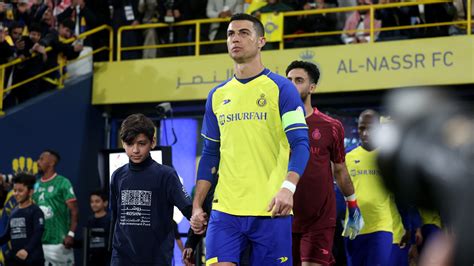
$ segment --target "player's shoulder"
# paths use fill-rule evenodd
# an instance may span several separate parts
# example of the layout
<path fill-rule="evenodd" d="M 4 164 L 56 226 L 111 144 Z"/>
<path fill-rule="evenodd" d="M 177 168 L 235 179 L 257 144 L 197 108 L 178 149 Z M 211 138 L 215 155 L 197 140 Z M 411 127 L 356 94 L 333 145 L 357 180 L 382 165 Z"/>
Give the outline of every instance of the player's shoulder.
<path fill-rule="evenodd" d="M 334 126 L 338 128 L 342 128 L 343 126 L 341 122 L 337 119 L 327 114 L 320 112 L 320 117 L 328 123 L 329 123 Z"/>
<path fill-rule="evenodd" d="M 362 147 L 360 146 L 357 147 L 347 153 L 346 156 L 348 158 L 352 157 L 356 157 L 356 156 L 360 155 L 361 151 L 362 151 Z"/>
<path fill-rule="evenodd" d="M 221 89 L 227 85 L 232 79 L 231 77 L 230 79 L 228 79 L 219 84 L 210 90 L 212 91 L 209 92 L 209 96 L 215 95 L 213 94 L 220 89 Z"/>
<path fill-rule="evenodd" d="M 266 76 L 271 80 L 278 86 L 280 90 L 294 87 L 293 83 L 285 77 L 273 72 L 269 71 L 269 72 Z"/>
<path fill-rule="evenodd" d="M 58 183 L 65 184 L 69 184 L 71 183 L 69 179 L 66 177 L 62 175 L 58 174 L 55 178 L 55 181 Z"/>

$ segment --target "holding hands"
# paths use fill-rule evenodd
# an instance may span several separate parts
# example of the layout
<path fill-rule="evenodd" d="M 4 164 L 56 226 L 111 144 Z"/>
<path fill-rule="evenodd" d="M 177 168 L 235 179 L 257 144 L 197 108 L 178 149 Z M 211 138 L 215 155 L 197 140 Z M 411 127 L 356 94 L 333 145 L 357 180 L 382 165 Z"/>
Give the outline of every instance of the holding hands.
<path fill-rule="evenodd" d="M 208 214 L 204 212 L 202 208 L 193 208 L 192 216 L 190 222 L 191 227 L 195 234 L 203 234 L 206 230 L 207 226 Z"/>

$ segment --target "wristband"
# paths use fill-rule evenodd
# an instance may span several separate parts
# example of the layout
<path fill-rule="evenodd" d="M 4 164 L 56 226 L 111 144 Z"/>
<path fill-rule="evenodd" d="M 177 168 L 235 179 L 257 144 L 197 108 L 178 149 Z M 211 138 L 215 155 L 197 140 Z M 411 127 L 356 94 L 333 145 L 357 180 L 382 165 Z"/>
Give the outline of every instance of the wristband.
<path fill-rule="evenodd" d="M 347 206 L 350 208 L 356 208 L 357 206 L 356 196 L 355 193 L 347 197 L 345 197 L 346 203 L 347 201 Z"/>
<path fill-rule="evenodd" d="M 344 197 L 346 201 L 355 201 L 356 200 L 356 196 L 355 193 L 349 196 L 345 197 Z"/>
<path fill-rule="evenodd" d="M 296 185 L 291 182 L 287 180 L 285 180 L 282 184 L 281 188 L 285 188 L 289 190 L 293 193 L 295 193 L 296 187 Z"/>
<path fill-rule="evenodd" d="M 73 231 L 69 231 L 67 235 L 73 238 L 75 237 L 75 233 Z"/>

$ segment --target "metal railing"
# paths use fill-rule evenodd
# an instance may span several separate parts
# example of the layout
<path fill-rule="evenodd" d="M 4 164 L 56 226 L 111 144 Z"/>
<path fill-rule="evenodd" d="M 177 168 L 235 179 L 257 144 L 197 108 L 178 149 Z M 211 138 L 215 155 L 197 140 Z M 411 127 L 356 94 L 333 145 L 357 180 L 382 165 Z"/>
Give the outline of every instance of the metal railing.
<path fill-rule="evenodd" d="M 226 42 L 225 40 L 201 41 L 200 37 L 201 25 L 213 23 L 228 22 L 229 18 L 214 18 L 212 19 L 206 19 L 192 20 L 170 24 L 164 23 L 144 24 L 133 26 L 124 26 L 118 29 L 117 36 L 117 61 L 121 61 L 122 56 L 122 52 L 127 51 L 176 47 L 194 46 L 195 50 L 195 56 L 201 55 L 201 45 L 222 44 Z M 291 34 L 282 35 L 282 39 L 279 43 L 279 49 L 284 49 L 284 41 L 291 38 L 298 38 L 337 35 L 345 33 L 352 34 L 356 32 L 369 32 L 370 36 L 370 42 L 374 42 L 375 32 L 413 29 L 454 25 L 466 25 L 467 33 L 469 36 L 471 33 L 472 25 L 471 10 L 472 0 L 468 0 L 466 20 L 448 22 L 430 23 L 392 27 L 383 27 L 375 29 L 374 23 L 375 19 L 375 11 L 381 9 L 399 7 L 445 3 L 449 3 L 453 0 L 423 0 L 414 2 L 405 2 L 357 6 L 318 9 L 297 11 L 283 12 L 284 18 L 305 15 L 309 15 L 346 12 L 363 11 L 369 11 L 370 17 L 370 29 L 362 29 L 343 31 L 345 30 L 322 32 Z M 192 26 L 193 24 L 195 28 L 194 33 L 194 41 L 168 44 L 146 45 L 122 47 L 122 35 L 124 31 L 151 29 L 171 27 Z"/>
<path fill-rule="evenodd" d="M 35 54 L 30 57 L 22 59 L 21 57 L 0 66 L 0 116 L 4 115 L 3 108 L 3 101 L 4 95 L 14 89 L 33 81 L 44 77 L 51 73 L 58 71 L 59 73 L 59 77 L 57 81 L 53 81 L 57 88 L 59 89 L 63 88 L 66 73 L 64 73 L 64 67 L 79 60 L 92 56 L 97 53 L 108 50 L 109 52 L 109 61 L 113 62 L 113 46 L 114 42 L 113 29 L 107 25 L 103 25 L 83 33 L 76 37 L 65 41 L 62 43 L 70 44 L 79 39 L 83 39 L 102 31 L 109 31 L 109 42 L 108 46 L 99 47 L 91 52 L 75 59 L 66 62 L 63 60 L 58 60 L 58 65 L 34 76 L 5 88 L 5 79 L 6 69 L 27 61 L 35 57 L 40 56 L 39 54 Z M 47 47 L 46 52 L 52 51 L 52 47 Z"/>
<path fill-rule="evenodd" d="M 205 24 L 228 22 L 229 18 L 214 18 L 209 19 L 192 20 L 168 24 L 168 23 L 143 24 L 134 26 L 122 26 L 117 30 L 116 60 L 121 62 L 122 53 L 128 51 L 177 47 L 186 47 L 194 46 L 195 56 L 201 55 L 201 45 L 225 44 L 227 40 L 201 41 L 201 27 Z M 375 29 L 374 23 L 375 19 L 375 11 L 379 9 L 411 6 L 432 4 L 447 3 L 452 2 L 452 0 L 423 0 L 414 2 L 405 2 L 382 4 L 358 6 L 318 9 L 297 11 L 283 12 L 284 18 L 306 15 L 362 11 L 369 11 L 370 19 L 370 29 L 343 30 L 320 32 L 292 34 L 284 34 L 279 42 L 279 49 L 284 49 L 285 40 L 295 38 L 316 37 L 321 36 L 340 35 L 344 33 L 353 34 L 357 32 L 365 32 L 370 34 L 370 42 L 374 42 L 374 37 L 376 32 L 434 27 L 454 25 L 464 25 L 466 28 L 467 35 L 471 35 L 472 29 L 472 0 L 467 1 L 466 19 L 458 21 L 434 23 L 429 23 L 413 25 L 390 27 L 383 27 Z M 3 108 L 3 96 L 8 92 L 32 81 L 43 77 L 55 71 L 59 71 L 59 78 L 55 83 L 59 89 L 63 87 L 65 78 L 64 67 L 69 64 L 103 51 L 109 51 L 109 61 L 113 62 L 114 34 L 113 29 L 107 25 L 103 25 L 84 33 L 75 38 L 69 39 L 64 43 L 71 43 L 78 39 L 83 39 L 96 33 L 105 30 L 109 31 L 109 42 L 108 46 L 99 47 L 88 54 L 67 62 L 60 60 L 58 66 L 54 67 L 34 76 L 5 88 L 4 89 L 6 68 L 11 67 L 26 61 L 34 57 L 35 55 L 26 59 L 17 59 L 5 64 L 0 65 L 0 115 L 4 115 Z M 187 42 L 163 44 L 122 47 L 123 33 L 127 31 L 162 28 L 171 27 L 194 26 L 194 41 Z M 45 51 L 51 51 L 50 46 Z"/>

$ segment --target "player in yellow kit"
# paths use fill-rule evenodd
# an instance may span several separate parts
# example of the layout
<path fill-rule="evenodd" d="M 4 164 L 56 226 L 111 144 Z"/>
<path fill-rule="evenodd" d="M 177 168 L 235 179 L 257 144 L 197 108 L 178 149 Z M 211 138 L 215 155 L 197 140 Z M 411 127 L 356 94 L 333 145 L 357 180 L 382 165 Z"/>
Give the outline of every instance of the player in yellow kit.
<path fill-rule="evenodd" d="M 216 187 L 206 238 L 206 256 L 207 264 L 228 265 L 238 264 L 241 252 L 249 245 L 252 249 L 250 261 L 252 265 L 292 265 L 291 233 L 293 197 L 299 177 L 303 174 L 309 155 L 308 131 L 305 120 L 303 103 L 295 87 L 289 80 L 265 68 L 261 60 L 261 49 L 265 44 L 263 24 L 255 17 L 244 14 L 235 14 L 231 19 L 227 33 L 227 44 L 230 56 L 234 62 L 235 76 L 211 90 L 207 99 L 203 125 L 201 133 L 204 138 L 203 154 L 199 165 L 191 225 L 196 234 L 202 233 L 205 228 L 205 215 L 202 208 L 202 204 L 213 180 L 213 173 L 219 168 L 219 180 Z"/>
<path fill-rule="evenodd" d="M 391 195 L 385 188 L 376 163 L 377 150 L 373 145 L 370 138 L 370 133 L 372 128 L 379 125 L 379 114 L 372 110 L 365 110 L 360 114 L 358 124 L 358 131 L 361 142 L 361 145 L 350 152 L 346 156 L 346 164 L 353 183 L 358 195 L 358 205 L 364 216 L 365 225 L 354 240 L 345 239 L 348 265 L 389 265 L 393 239 L 393 226 L 394 218 L 400 222 L 400 215 L 393 216 L 392 213 L 396 207 Z M 347 231 L 342 234 L 347 235 Z"/>

